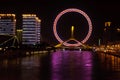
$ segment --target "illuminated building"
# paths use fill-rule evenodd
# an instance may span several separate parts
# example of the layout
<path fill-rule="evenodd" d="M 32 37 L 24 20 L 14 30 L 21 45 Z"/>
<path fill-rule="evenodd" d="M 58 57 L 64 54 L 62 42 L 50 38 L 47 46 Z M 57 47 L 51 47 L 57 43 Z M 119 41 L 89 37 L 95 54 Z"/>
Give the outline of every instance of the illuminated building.
<path fill-rule="evenodd" d="M 111 40 L 111 28 L 112 22 L 108 21 L 106 23 L 105 21 L 104 33 L 103 40 L 106 47 Z"/>
<path fill-rule="evenodd" d="M 22 40 L 22 44 L 31 45 L 39 44 L 40 42 L 40 26 L 41 20 L 34 14 L 24 14 L 22 15 L 23 19 L 23 29 Z"/>
<path fill-rule="evenodd" d="M 0 34 L 3 35 L 15 35 L 15 29 L 16 23 L 15 14 L 0 14 Z"/>

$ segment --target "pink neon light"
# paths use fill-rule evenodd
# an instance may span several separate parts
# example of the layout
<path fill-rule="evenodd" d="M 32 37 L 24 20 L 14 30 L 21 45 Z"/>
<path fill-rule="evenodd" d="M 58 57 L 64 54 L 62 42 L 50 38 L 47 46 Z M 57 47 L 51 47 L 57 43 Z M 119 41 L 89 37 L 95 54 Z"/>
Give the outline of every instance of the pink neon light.
<path fill-rule="evenodd" d="M 86 13 L 79 9 L 74 8 L 71 8 L 64 10 L 58 14 L 54 21 L 53 26 L 53 28 L 54 34 L 57 40 L 61 43 L 63 43 L 63 45 L 68 46 L 78 46 L 83 45 L 80 43 L 85 43 L 89 38 L 91 36 L 92 30 L 92 23 L 89 17 Z M 89 28 L 87 36 L 80 42 L 75 43 L 77 44 L 72 44 L 65 42 L 58 36 L 56 27 L 57 25 L 57 23 L 61 16 L 69 12 L 76 12 L 82 14 L 86 19 L 88 23 Z"/>

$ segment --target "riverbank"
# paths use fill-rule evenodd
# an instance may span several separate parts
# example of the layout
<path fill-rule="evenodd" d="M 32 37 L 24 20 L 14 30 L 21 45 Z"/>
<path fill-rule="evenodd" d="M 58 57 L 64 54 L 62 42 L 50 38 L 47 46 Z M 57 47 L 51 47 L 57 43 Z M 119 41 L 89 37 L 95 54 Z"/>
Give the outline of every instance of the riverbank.
<path fill-rule="evenodd" d="M 49 49 L 45 47 L 44 48 L 42 47 L 40 48 L 10 48 L 4 49 L 0 51 L 0 59 L 11 58 L 22 57 L 34 55 L 39 54 L 49 53 L 55 51 L 53 48 L 49 48 Z"/>

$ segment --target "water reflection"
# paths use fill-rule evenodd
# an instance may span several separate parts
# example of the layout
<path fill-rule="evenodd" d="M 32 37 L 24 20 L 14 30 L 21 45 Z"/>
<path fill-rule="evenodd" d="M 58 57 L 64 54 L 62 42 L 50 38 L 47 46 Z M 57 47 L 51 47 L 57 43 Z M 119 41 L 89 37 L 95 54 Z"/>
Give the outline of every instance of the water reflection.
<path fill-rule="evenodd" d="M 119 56 L 115 56 L 107 53 L 101 53 L 99 54 L 98 55 L 100 60 L 100 64 L 102 64 L 101 67 L 103 69 L 110 71 L 120 71 L 120 57 Z"/>
<path fill-rule="evenodd" d="M 22 59 L 21 62 L 21 75 L 22 73 L 21 78 L 23 80 L 27 80 L 25 79 L 32 80 L 38 80 L 39 78 L 39 74 L 38 76 L 40 67 L 40 61 L 39 56 L 34 56 L 32 57 L 27 57 Z"/>
<path fill-rule="evenodd" d="M 0 80 L 27 80 L 25 79 L 32 80 L 39 80 L 41 76 L 38 74 L 40 74 L 41 66 L 41 57 L 43 57 L 46 55 L 44 54 L 39 54 L 41 55 L 36 55 L 29 57 L 31 56 L 21 58 L 13 59 L 9 59 L 1 60 L 0 63 Z"/>
<path fill-rule="evenodd" d="M 19 58 L 13 58 L 0 60 L 0 80 L 38 80 L 120 80 L 120 59 L 118 56 L 114 56 L 109 54 L 101 53 L 95 53 L 87 51 L 56 51 L 58 52 L 48 53 L 43 53 L 37 54 L 30 56 Z"/>
<path fill-rule="evenodd" d="M 92 59 L 93 61 L 92 57 L 93 59 L 92 53 L 87 51 L 83 52 L 77 51 L 57 51 L 59 52 L 55 52 L 52 56 L 52 80 L 92 80 L 92 69 L 93 63 Z"/>
<path fill-rule="evenodd" d="M 101 70 L 100 72 L 102 73 L 102 78 L 104 78 L 104 80 L 120 80 L 120 57 L 115 55 L 116 54 L 118 53 L 111 54 L 109 53 L 98 53 L 99 62 L 99 66 Z"/>

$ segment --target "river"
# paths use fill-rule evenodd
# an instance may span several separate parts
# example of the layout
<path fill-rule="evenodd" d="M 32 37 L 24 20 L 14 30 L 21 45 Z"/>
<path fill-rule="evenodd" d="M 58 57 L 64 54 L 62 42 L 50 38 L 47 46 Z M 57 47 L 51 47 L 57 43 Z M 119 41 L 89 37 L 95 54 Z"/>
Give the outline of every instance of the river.
<path fill-rule="evenodd" d="M 55 51 L 57 52 L 47 53 L 42 53 L 30 56 L 23 57 L 19 58 L 15 58 L 5 59 L 0 60 L 0 80 L 120 80 L 120 59 L 110 55 L 105 55 L 102 53 L 97 54 L 93 52 L 89 51 Z"/>

